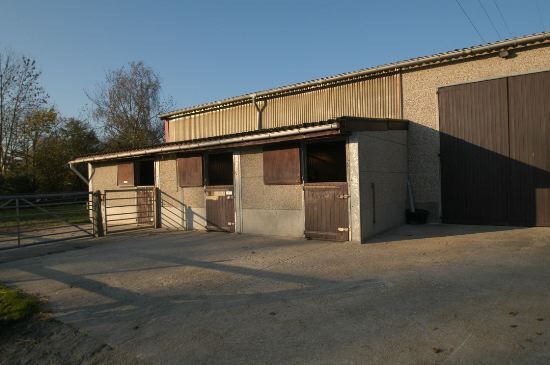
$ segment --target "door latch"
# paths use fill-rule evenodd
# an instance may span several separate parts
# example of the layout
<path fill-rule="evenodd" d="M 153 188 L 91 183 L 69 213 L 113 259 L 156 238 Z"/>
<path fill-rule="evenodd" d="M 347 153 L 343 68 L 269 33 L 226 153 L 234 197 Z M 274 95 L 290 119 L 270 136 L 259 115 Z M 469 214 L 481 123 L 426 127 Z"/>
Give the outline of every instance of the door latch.
<path fill-rule="evenodd" d="M 337 196 L 339 197 L 337 198 L 342 199 L 347 199 L 351 196 L 348 194 L 342 194 Z"/>
<path fill-rule="evenodd" d="M 339 227 L 338 230 L 340 232 L 349 232 L 349 227 Z"/>

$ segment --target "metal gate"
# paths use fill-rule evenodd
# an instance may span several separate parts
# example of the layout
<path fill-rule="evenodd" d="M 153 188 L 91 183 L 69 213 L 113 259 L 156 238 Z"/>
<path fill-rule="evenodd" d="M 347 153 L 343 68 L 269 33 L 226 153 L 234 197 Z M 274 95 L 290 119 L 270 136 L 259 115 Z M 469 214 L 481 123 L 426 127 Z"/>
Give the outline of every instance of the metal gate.
<path fill-rule="evenodd" d="M 141 188 L 109 190 L 105 190 L 103 195 L 104 227 L 105 234 L 116 231 L 140 228 L 148 228 L 157 226 L 157 216 L 155 206 L 156 196 L 154 187 L 145 187 Z"/>
<path fill-rule="evenodd" d="M 43 243 L 93 236 L 97 234 L 95 220 L 96 216 L 93 212 L 94 199 L 92 194 L 88 192 L 81 192 L 77 193 L 38 194 L 18 195 L 8 195 L 0 196 L 0 249 L 4 249 Z"/>
<path fill-rule="evenodd" d="M 447 87 L 439 89 L 439 95 L 443 222 L 450 223 L 508 225 L 529 226 L 550 226 L 550 117 L 550 71 Z"/>
<path fill-rule="evenodd" d="M 305 234 L 306 238 L 345 241 L 349 239 L 348 193 L 348 183 L 306 183 L 304 187 L 305 217 Z"/>
<path fill-rule="evenodd" d="M 207 230 L 211 231 L 234 232 L 235 230 L 235 210 L 234 203 L 233 186 L 216 186 L 212 187 L 206 187 L 206 210 Z"/>

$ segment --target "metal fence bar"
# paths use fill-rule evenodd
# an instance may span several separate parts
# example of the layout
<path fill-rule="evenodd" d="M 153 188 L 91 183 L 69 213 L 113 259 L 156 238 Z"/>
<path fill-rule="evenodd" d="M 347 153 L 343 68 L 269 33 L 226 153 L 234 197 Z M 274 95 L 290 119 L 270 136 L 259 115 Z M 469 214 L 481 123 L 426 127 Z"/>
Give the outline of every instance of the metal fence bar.
<path fill-rule="evenodd" d="M 38 209 L 47 213 L 55 218 L 56 218 L 90 235 L 92 234 L 88 231 L 78 226 L 67 221 L 58 215 L 52 212 L 49 212 L 43 208 L 37 205 L 35 205 L 28 201 L 27 199 L 23 198 L 22 198 L 26 203 L 37 208 Z"/>
<path fill-rule="evenodd" d="M 108 224 L 107 205 L 107 196 L 108 190 L 106 190 L 105 189 L 103 198 L 104 202 L 104 219 L 105 221 L 104 230 L 106 236 L 108 233 Z"/>
<path fill-rule="evenodd" d="M 20 233 L 20 225 L 19 206 L 19 198 L 16 198 L 16 210 L 17 228 L 17 244 L 19 248 L 21 242 Z"/>
<path fill-rule="evenodd" d="M 76 196 L 85 194 L 89 194 L 89 192 L 75 192 L 73 193 L 40 193 L 34 194 L 12 195 L 0 195 L 0 200 L 3 199 L 25 198 L 29 199 L 30 198 L 34 198 L 55 197 L 65 197 Z"/>

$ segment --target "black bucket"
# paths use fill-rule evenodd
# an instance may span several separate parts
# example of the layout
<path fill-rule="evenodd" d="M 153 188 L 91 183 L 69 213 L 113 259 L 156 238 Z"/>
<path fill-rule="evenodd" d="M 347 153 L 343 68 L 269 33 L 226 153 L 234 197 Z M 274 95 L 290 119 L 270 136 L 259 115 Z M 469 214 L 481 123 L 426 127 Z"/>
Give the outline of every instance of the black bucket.
<path fill-rule="evenodd" d="M 421 209 L 415 209 L 415 212 L 413 212 L 409 209 L 407 209 L 406 212 L 406 223 L 409 224 L 413 224 L 417 225 L 420 224 L 424 224 L 428 221 L 427 220 L 429 213 L 427 210 Z"/>

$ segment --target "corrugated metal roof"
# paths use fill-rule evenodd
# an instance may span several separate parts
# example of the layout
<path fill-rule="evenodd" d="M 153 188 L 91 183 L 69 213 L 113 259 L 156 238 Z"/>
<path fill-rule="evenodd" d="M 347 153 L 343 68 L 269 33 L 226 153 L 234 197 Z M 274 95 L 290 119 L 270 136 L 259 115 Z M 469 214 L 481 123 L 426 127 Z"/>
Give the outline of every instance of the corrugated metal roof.
<path fill-rule="evenodd" d="M 256 130 L 214 137 L 201 138 L 192 140 L 174 142 L 151 145 L 147 147 L 119 150 L 113 150 L 100 153 L 79 156 L 69 163 L 89 162 L 100 156 L 102 160 L 117 159 L 122 154 L 130 153 L 135 154 L 154 155 L 160 152 L 145 153 L 147 151 L 159 148 L 176 147 L 177 149 L 169 151 L 172 153 L 183 152 L 190 149 L 189 146 L 212 141 L 216 141 L 233 140 L 237 138 L 258 135 L 265 135 L 269 137 L 269 134 L 274 133 L 295 130 L 304 134 L 308 134 L 308 128 L 335 125 L 334 129 L 343 132 L 350 130 L 358 130 L 359 123 L 367 123 L 373 126 L 372 130 L 393 129 L 406 129 L 408 124 L 406 120 L 375 118 L 369 118 L 349 117 L 346 116 L 319 122 L 304 123 L 299 125 L 283 126 L 275 128 Z"/>
<path fill-rule="evenodd" d="M 505 49 L 510 50 L 550 42 L 550 32 L 543 32 L 474 46 L 426 56 L 419 57 L 397 62 L 340 74 L 328 77 L 298 83 L 234 97 L 181 109 L 160 115 L 161 119 L 169 119 L 193 113 L 194 112 L 200 112 L 242 104 L 246 102 L 250 102 L 253 94 L 259 100 L 291 92 L 299 92 L 311 89 L 317 87 L 325 87 L 333 83 L 344 82 L 348 82 L 356 78 L 394 72 L 401 70 L 440 64 L 444 62 L 449 62 L 479 56 L 490 53 L 497 53 L 501 50 Z"/>

